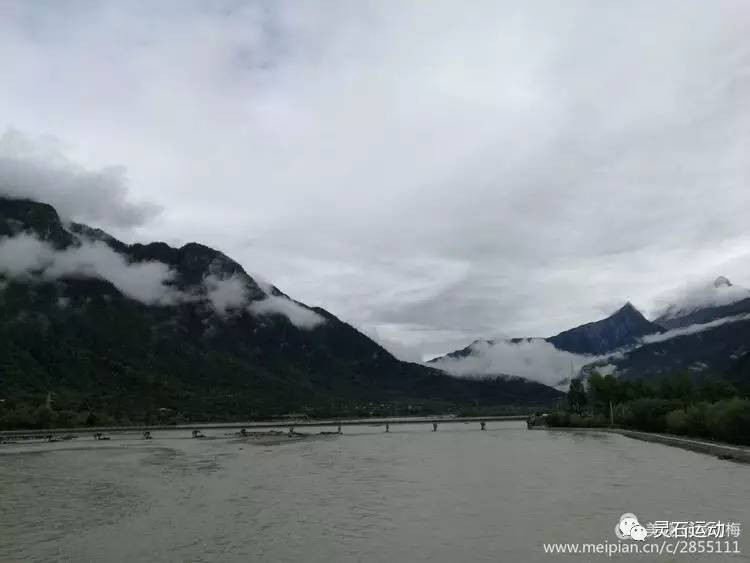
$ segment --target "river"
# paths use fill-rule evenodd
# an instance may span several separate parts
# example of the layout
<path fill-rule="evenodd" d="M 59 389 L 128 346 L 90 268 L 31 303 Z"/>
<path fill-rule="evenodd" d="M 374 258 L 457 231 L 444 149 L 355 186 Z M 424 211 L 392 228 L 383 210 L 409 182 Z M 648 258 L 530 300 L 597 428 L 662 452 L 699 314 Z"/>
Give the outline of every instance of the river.
<path fill-rule="evenodd" d="M 731 521 L 750 526 L 750 467 L 671 447 L 608 434 L 529 430 L 519 422 L 494 422 L 482 433 L 476 424 L 442 424 L 435 433 L 429 425 L 392 426 L 389 434 L 380 427 L 345 427 L 344 434 L 263 447 L 224 436 L 225 430 L 207 431 L 208 439 L 190 440 L 188 431 L 162 431 L 146 442 L 135 434 L 114 436 L 109 442 L 94 441 L 88 434 L 67 442 L 0 446 L 0 561 L 143 562 L 147 561 L 288 562 L 361 562 L 600 561 L 611 559 L 604 555 L 556 556 L 543 553 L 543 542 L 617 542 L 613 530 L 623 512 L 634 512 L 642 522 L 661 520 Z M 697 561 L 750 561 L 750 527 L 738 538 L 743 555 L 614 557 L 610 560 Z"/>

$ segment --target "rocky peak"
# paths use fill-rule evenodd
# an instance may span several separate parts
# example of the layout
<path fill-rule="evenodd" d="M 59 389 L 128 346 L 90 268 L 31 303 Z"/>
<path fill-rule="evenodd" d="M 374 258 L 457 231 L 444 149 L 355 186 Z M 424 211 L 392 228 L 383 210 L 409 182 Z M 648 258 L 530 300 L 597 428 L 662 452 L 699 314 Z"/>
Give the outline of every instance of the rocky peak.
<path fill-rule="evenodd" d="M 563 332 L 547 339 L 558 348 L 572 353 L 597 355 L 607 353 L 622 347 L 634 344 L 643 336 L 664 331 L 661 327 L 648 321 L 632 303 L 628 302 L 611 316 L 601 320 L 585 324 Z"/>
<path fill-rule="evenodd" d="M 0 236 L 13 236 L 21 232 L 25 232 L 47 242 L 60 249 L 73 245 L 75 240 L 72 234 L 65 229 L 56 210 L 49 204 L 37 202 L 29 199 L 20 199 L 0 196 Z"/>
<path fill-rule="evenodd" d="M 728 287 L 732 287 L 733 285 L 728 278 L 719 275 L 713 283 L 714 288 Z"/>

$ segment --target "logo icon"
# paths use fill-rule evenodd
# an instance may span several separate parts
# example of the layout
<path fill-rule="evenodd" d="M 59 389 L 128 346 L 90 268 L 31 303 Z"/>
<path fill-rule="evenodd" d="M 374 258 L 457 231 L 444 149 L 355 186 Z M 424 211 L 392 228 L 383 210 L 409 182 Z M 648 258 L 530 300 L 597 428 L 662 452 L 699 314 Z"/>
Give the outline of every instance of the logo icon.
<path fill-rule="evenodd" d="M 637 541 L 644 541 L 648 534 L 645 527 L 641 526 L 636 516 L 632 513 L 624 513 L 615 527 L 615 534 L 618 539 L 631 539 Z"/>

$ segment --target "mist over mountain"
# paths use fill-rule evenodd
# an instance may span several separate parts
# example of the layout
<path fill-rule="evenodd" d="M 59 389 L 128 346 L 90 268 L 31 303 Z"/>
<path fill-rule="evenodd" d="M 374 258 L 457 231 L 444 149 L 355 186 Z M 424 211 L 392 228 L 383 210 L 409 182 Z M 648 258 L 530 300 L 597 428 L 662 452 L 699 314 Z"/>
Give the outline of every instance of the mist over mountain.
<path fill-rule="evenodd" d="M 559 394 L 545 385 L 502 377 L 487 381 L 457 379 L 438 370 L 399 361 L 380 346 L 324 309 L 311 307 L 290 298 L 274 286 L 253 279 L 240 264 L 218 251 L 194 242 L 175 248 L 164 243 L 126 244 L 102 231 L 79 223 L 63 223 L 52 205 L 0 196 L 0 382 L 4 400 L 35 402 L 52 393 L 58 409 L 98 411 L 133 420 L 149 420 L 165 409 L 194 420 L 203 420 L 279 414 L 297 409 L 328 413 L 384 404 L 412 412 L 428 411 L 433 406 L 546 404 Z"/>
<path fill-rule="evenodd" d="M 464 348 L 432 360 L 430 364 L 457 375 L 480 374 L 514 374 L 551 385 L 563 385 L 571 376 L 575 376 L 582 367 L 617 350 L 638 343 L 643 336 L 664 332 L 662 328 L 650 322 L 631 304 L 627 303 L 611 315 L 601 320 L 589 323 L 567 330 L 548 338 L 522 338 L 479 340 Z"/>
<path fill-rule="evenodd" d="M 653 321 L 649 321 L 630 302 L 605 319 L 569 329 L 549 338 L 508 338 L 476 341 L 466 347 L 427 362 L 456 375 L 481 374 L 515 374 L 564 389 L 571 378 L 594 371 L 629 378 L 668 376 L 680 372 L 688 372 L 695 375 L 737 373 L 744 374 L 747 370 L 738 366 L 750 351 L 750 299 L 746 298 L 747 290 L 733 285 L 721 275 L 713 283 L 693 285 L 673 296 L 675 300 Z"/>
<path fill-rule="evenodd" d="M 62 221 L 53 207 L 29 200 L 1 197 L 0 202 L 0 321 L 2 364 L 0 379 L 8 397 L 27 398 L 53 392 L 68 408 L 92 408 L 146 418 L 164 407 L 194 419 L 275 414 L 295 409 L 318 409 L 335 405 L 394 403 L 419 409 L 438 404 L 530 405 L 554 401 L 571 377 L 594 370 L 629 378 L 668 375 L 677 371 L 745 373 L 742 362 L 750 350 L 750 311 L 743 291 L 721 277 L 700 301 L 694 290 L 651 323 L 629 302 L 607 317 L 545 338 L 510 338 L 478 340 L 459 350 L 432 360 L 425 366 L 399 361 L 379 345 L 323 309 L 297 302 L 270 284 L 252 278 L 240 264 L 219 251 L 194 242 L 176 248 L 164 243 L 126 244 L 102 230 L 80 223 Z"/>
<path fill-rule="evenodd" d="M 750 312 L 750 290 L 733 284 L 725 276 L 719 276 L 712 283 L 692 284 L 685 286 L 675 295 L 670 296 L 671 302 L 661 311 L 657 315 L 653 322 L 665 328 L 670 329 L 704 323 L 714 320 Z"/>

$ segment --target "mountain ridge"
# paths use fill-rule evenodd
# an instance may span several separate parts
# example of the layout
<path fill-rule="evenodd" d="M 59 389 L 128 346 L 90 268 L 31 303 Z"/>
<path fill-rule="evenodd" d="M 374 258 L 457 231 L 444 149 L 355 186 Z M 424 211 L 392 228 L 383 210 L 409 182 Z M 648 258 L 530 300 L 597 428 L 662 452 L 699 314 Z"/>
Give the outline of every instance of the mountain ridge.
<path fill-rule="evenodd" d="M 546 339 L 560 349 L 573 353 L 580 354 L 601 355 L 623 347 L 635 344 L 644 336 L 664 331 L 663 328 L 647 320 L 629 301 L 613 314 L 603 319 L 584 324 L 562 332 Z"/>
<path fill-rule="evenodd" d="M 726 276 L 719 276 L 710 284 L 705 284 L 687 288 L 684 293 L 657 315 L 653 322 L 667 329 L 674 329 L 696 324 L 701 324 L 722 318 L 750 312 L 750 290 L 734 285 Z"/>
<path fill-rule="evenodd" d="M 294 301 L 275 287 L 257 283 L 241 265 L 219 251 L 195 242 L 175 248 L 164 243 L 126 244 L 98 229 L 74 222 L 64 227 L 53 207 L 32 201 L 0 197 L 0 387 L 7 404 L 39 405 L 51 392 L 58 411 L 97 412 L 115 419 L 151 421 L 164 409 L 191 420 L 265 416 L 300 410 L 327 414 L 387 404 L 406 413 L 469 404 L 476 406 L 545 404 L 560 397 L 554 390 L 539 383 L 497 380 L 479 381 L 458 379 L 433 368 L 399 361 L 386 350 L 326 310 Z"/>

